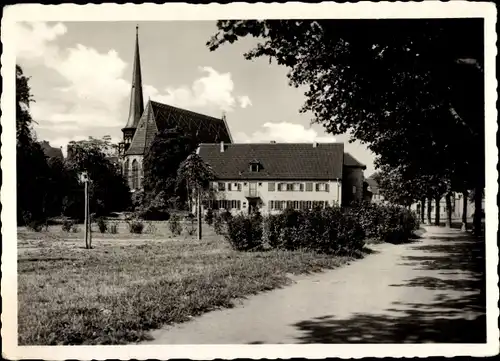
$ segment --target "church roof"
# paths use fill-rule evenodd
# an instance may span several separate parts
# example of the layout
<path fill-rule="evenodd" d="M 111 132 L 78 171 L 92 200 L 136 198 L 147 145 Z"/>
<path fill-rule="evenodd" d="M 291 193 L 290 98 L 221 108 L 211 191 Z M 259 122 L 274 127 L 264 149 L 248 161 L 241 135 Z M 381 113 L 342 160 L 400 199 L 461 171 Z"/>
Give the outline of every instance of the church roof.
<path fill-rule="evenodd" d="M 321 143 L 316 146 L 310 143 L 247 143 L 245 144 L 224 144 L 224 151 L 221 152 L 221 144 L 201 144 L 199 150 L 200 157 L 212 167 L 217 178 L 230 180 L 243 179 L 310 180 L 330 180 L 342 178 L 344 161 L 344 143 Z M 251 172 L 249 165 L 256 158 L 262 168 L 257 172 Z"/>
<path fill-rule="evenodd" d="M 149 101 L 140 119 L 130 146 L 124 155 L 143 155 L 149 147 L 155 136 L 159 132 L 176 127 L 181 131 L 195 139 L 199 143 L 209 143 L 220 142 L 231 143 L 232 139 L 224 117 L 221 119 L 164 104 L 159 102 Z"/>

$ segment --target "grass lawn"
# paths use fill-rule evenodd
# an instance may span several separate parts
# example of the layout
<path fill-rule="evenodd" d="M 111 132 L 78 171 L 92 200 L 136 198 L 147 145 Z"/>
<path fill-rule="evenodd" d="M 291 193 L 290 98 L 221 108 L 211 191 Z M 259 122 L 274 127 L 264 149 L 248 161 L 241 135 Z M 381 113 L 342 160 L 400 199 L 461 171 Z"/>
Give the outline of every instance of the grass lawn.
<path fill-rule="evenodd" d="M 288 284 L 290 280 L 286 275 L 319 271 L 328 268 L 334 268 L 346 263 L 350 259 L 303 252 L 290 252 L 276 251 L 247 253 L 232 251 L 223 239 L 206 227 L 203 241 L 199 242 L 192 236 L 182 236 L 175 238 L 159 234 L 133 235 L 126 233 L 100 235 L 96 232 L 93 237 L 94 249 L 85 250 L 82 232 L 67 234 L 55 226 L 45 232 L 33 233 L 20 228 L 18 234 L 18 330 L 20 345 L 117 344 L 132 343 L 148 338 L 148 330 L 159 328 L 164 324 L 181 322 L 213 309 L 232 306 L 235 299 Z"/>

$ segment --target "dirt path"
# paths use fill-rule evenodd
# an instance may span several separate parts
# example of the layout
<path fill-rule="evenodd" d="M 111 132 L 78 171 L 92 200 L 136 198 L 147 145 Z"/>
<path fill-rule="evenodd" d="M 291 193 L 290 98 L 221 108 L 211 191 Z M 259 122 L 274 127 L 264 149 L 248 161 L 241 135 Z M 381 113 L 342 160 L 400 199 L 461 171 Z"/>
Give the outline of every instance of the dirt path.
<path fill-rule="evenodd" d="M 183 324 L 167 327 L 152 332 L 153 340 L 144 344 L 246 344 L 309 343 L 345 343 L 360 342 L 364 343 L 439 342 L 486 342 L 485 310 L 482 275 L 484 267 L 484 253 L 480 243 L 456 230 L 433 227 L 429 227 L 424 235 L 415 243 L 403 245 L 382 244 L 372 247 L 376 253 L 342 268 L 315 275 L 296 278 L 296 283 L 285 288 L 250 297 L 232 309 L 211 312 Z"/>

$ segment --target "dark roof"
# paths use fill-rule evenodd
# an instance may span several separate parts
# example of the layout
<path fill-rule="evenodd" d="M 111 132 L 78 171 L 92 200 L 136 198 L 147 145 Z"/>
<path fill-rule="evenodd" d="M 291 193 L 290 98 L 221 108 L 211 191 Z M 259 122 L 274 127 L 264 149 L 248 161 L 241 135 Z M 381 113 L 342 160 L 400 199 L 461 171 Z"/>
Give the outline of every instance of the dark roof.
<path fill-rule="evenodd" d="M 348 153 L 345 153 L 344 156 L 344 165 L 350 167 L 360 167 L 364 169 L 366 169 L 366 166 L 358 161 L 352 156 Z"/>
<path fill-rule="evenodd" d="M 181 131 L 192 137 L 199 143 L 211 143 L 224 141 L 226 143 L 231 143 L 232 139 L 225 120 L 197 113 L 191 111 L 152 101 L 149 101 L 139 123 L 130 146 L 125 155 L 140 155 L 145 153 L 145 149 L 149 147 L 157 132 L 176 127 Z"/>
<path fill-rule="evenodd" d="M 318 144 L 316 148 L 310 143 L 251 143 L 249 144 L 224 144 L 224 152 L 221 152 L 221 144 L 201 144 L 199 150 L 200 157 L 206 162 L 211 165 L 218 179 L 278 179 L 327 180 L 342 178 L 342 173 L 344 153 L 344 143 L 332 143 Z M 250 172 L 250 164 L 253 160 L 257 160 L 262 168 L 259 172 Z"/>
<path fill-rule="evenodd" d="M 44 141 L 39 142 L 39 143 L 45 155 L 49 158 L 59 158 L 60 160 L 64 160 L 64 157 L 61 149 L 59 148 L 54 147 L 50 146 L 49 142 L 45 141 Z"/>

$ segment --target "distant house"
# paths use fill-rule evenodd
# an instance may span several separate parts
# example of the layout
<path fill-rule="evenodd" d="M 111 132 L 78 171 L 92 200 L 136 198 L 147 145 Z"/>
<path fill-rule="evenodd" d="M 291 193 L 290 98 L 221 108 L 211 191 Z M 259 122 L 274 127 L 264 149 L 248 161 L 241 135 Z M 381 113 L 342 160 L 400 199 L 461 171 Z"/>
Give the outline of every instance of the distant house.
<path fill-rule="evenodd" d="M 366 184 L 366 189 L 368 196 L 367 195 L 368 201 L 369 200 L 375 203 L 384 203 L 384 198 L 380 193 L 380 189 L 377 181 L 375 180 L 374 175 L 372 175 L 365 180 Z"/>
<path fill-rule="evenodd" d="M 39 143 L 45 155 L 49 158 L 56 158 L 61 160 L 62 162 L 64 159 L 64 155 L 63 157 L 62 149 L 60 148 L 50 146 L 49 142 L 47 141 L 41 141 Z"/>
<path fill-rule="evenodd" d="M 223 142 L 216 144 L 201 144 L 198 149 L 198 155 L 213 168 L 217 180 L 211 184 L 216 198 L 205 203 L 203 208 L 226 209 L 232 212 L 250 212 L 258 208 L 262 213 L 272 213 L 281 211 L 286 208 L 305 209 L 338 205 L 346 205 L 362 197 L 363 177 L 364 165 L 360 163 L 349 154 L 344 152 L 344 145 L 340 143 L 269 143 L 227 144 Z"/>

